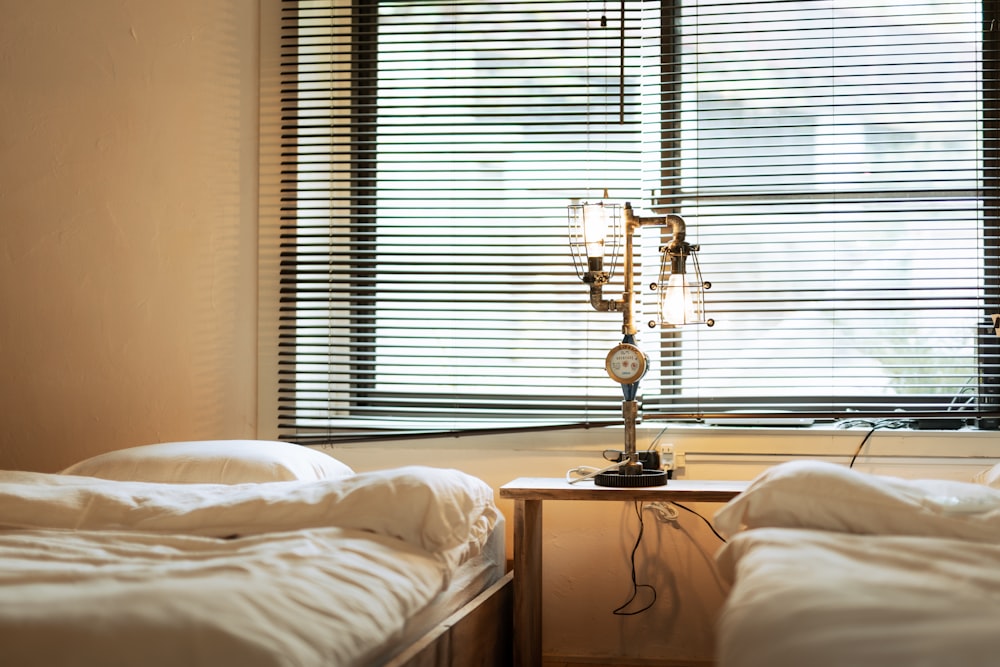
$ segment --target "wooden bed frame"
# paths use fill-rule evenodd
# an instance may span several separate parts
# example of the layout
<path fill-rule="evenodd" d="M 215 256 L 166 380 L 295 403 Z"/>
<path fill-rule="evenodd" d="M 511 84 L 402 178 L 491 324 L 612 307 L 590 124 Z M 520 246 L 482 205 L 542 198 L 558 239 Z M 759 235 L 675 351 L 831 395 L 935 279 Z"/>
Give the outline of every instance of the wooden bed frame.
<path fill-rule="evenodd" d="M 387 662 L 383 667 L 511 667 L 513 654 L 513 572 L 509 572 L 502 578 Z"/>

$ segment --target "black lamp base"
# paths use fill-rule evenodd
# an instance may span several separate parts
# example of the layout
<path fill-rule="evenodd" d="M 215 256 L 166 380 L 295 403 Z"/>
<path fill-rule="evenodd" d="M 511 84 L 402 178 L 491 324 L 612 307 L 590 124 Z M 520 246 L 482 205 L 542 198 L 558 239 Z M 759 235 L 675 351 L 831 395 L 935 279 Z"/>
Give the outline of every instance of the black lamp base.
<path fill-rule="evenodd" d="M 604 487 L 631 488 L 649 487 L 666 485 L 668 481 L 667 471 L 643 469 L 639 474 L 626 474 L 616 470 L 608 471 L 597 474 L 594 478 L 595 485 Z"/>

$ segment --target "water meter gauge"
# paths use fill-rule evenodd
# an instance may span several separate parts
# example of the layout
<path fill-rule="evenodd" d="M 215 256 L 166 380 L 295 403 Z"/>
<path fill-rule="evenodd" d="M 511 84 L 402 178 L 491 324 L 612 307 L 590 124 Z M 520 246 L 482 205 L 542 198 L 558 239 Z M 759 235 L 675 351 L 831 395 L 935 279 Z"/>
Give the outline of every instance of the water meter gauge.
<path fill-rule="evenodd" d="M 635 345 L 628 343 L 621 343 L 608 352 L 606 360 L 606 370 L 612 379 L 621 384 L 632 384 L 638 382 L 645 374 L 649 365 L 649 361 L 645 354 Z"/>

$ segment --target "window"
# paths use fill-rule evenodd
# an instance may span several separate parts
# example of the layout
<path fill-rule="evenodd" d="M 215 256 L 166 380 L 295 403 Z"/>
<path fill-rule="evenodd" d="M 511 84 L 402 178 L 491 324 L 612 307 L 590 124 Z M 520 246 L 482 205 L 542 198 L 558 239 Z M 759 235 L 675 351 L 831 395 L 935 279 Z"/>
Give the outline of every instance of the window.
<path fill-rule="evenodd" d="M 714 295 L 722 330 L 696 336 L 697 353 L 685 354 L 677 379 L 681 395 L 726 409 L 759 409 L 763 403 L 815 412 L 955 408 L 977 403 L 981 379 L 995 374 L 985 303 L 997 305 L 995 280 L 984 269 L 996 256 L 983 184 L 987 166 L 982 126 L 987 119 L 980 4 L 967 2 L 857 2 L 683 3 L 676 14 L 681 85 L 680 184 L 673 201 L 696 219 L 704 247 L 703 264 L 719 286 Z"/>
<path fill-rule="evenodd" d="M 591 311 L 566 247 L 566 204 L 608 195 L 639 210 L 682 214 L 711 288 L 706 299 L 716 326 L 642 330 L 639 338 L 653 365 L 640 391 L 647 417 L 789 410 L 830 419 L 850 413 L 992 412 L 997 350 L 989 314 L 998 309 L 995 171 L 994 35 L 983 31 L 983 7 L 970 2 L 771 2 L 526 0 L 500 3 L 470 0 L 287 0 L 283 11 L 283 207 L 280 419 L 283 437 L 304 440 L 367 430 L 429 432 L 619 421 L 620 390 L 603 373 L 603 356 L 621 337 L 619 316 Z M 643 234 L 638 269 L 655 272 L 657 238 Z"/>

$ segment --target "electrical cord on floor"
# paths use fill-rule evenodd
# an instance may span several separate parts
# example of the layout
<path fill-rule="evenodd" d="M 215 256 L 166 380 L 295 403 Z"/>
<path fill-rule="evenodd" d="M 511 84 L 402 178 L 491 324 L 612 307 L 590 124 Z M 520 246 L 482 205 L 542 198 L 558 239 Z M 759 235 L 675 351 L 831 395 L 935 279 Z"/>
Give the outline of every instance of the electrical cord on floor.
<path fill-rule="evenodd" d="M 626 616 L 637 615 L 649 609 L 654 605 L 657 598 L 656 589 L 651 585 L 637 583 L 636 564 L 636 554 L 640 546 L 644 531 L 644 522 L 642 514 L 642 502 L 638 501 L 633 501 L 634 509 L 639 522 L 639 531 L 634 545 L 632 549 L 630 558 L 631 564 L 631 571 L 632 593 L 628 600 L 612 612 L 615 615 Z M 639 609 L 632 611 L 624 611 L 628 606 L 634 602 L 638 595 L 640 589 L 646 589 L 650 591 L 652 595 L 652 599 L 646 605 Z"/>

